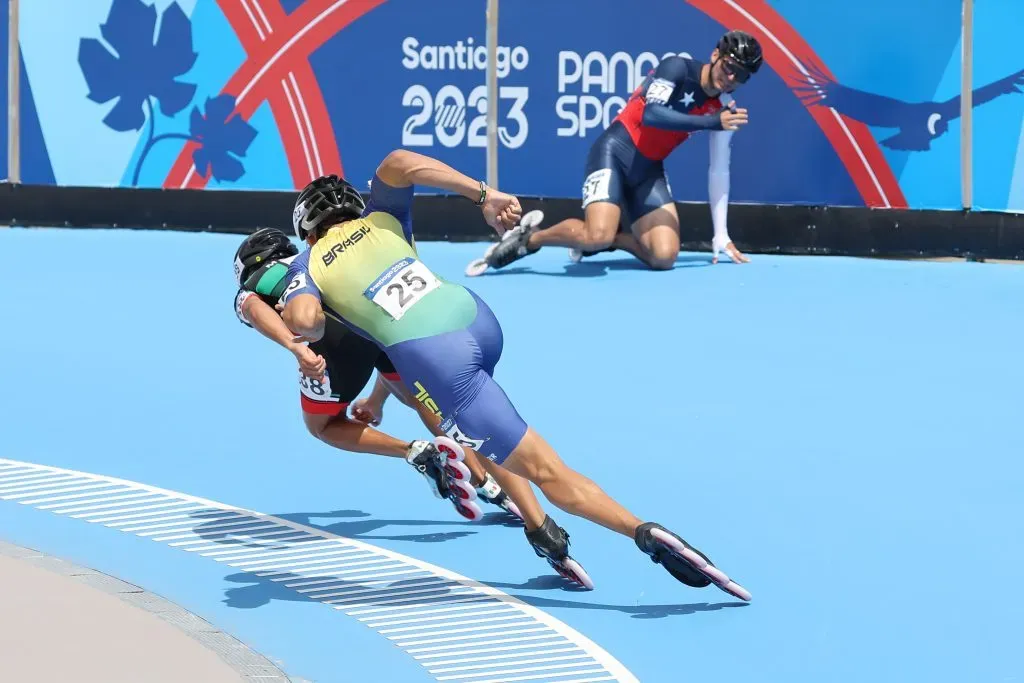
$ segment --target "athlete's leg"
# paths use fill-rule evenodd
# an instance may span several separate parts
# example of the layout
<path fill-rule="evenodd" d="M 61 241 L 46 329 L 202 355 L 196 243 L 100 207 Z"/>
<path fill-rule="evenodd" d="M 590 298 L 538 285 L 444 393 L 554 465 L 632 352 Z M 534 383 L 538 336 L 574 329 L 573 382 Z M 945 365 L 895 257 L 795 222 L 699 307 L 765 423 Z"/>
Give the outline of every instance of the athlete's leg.
<path fill-rule="evenodd" d="M 335 415 L 328 415 L 303 412 L 303 420 L 310 434 L 329 445 L 344 451 L 375 454 L 390 457 L 405 458 L 409 449 L 410 444 L 373 428 L 361 422 L 350 420 L 343 411 Z"/>
<path fill-rule="evenodd" d="M 609 251 L 619 250 L 623 250 L 640 260 L 646 263 L 649 256 L 648 252 L 643 247 L 630 232 L 618 232 Z"/>
<path fill-rule="evenodd" d="M 441 417 L 422 402 L 417 401 L 401 381 L 395 381 L 397 377 L 391 378 L 382 376 L 382 380 L 390 392 L 404 404 L 415 411 L 426 428 L 435 436 L 443 436 L 444 432 L 440 429 Z M 487 471 L 480 462 L 478 454 L 471 449 L 465 449 L 465 458 L 464 463 L 470 471 L 471 477 L 470 483 L 476 487 L 482 486 L 486 478 Z"/>
<path fill-rule="evenodd" d="M 545 246 L 567 247 L 589 252 L 603 251 L 611 247 L 619 228 L 624 200 L 624 178 L 621 157 L 623 150 L 628 148 L 615 132 L 605 132 L 591 147 L 585 167 L 585 177 L 582 188 L 582 204 L 584 219 L 573 218 L 564 220 L 548 228 L 540 229 L 528 222 L 530 213 L 526 214 L 521 224 L 490 249 L 485 257 L 487 264 L 494 269 L 504 267 Z"/>
<path fill-rule="evenodd" d="M 623 206 L 626 200 L 626 186 L 620 157 L 623 145 L 612 132 L 597 138 L 588 155 L 582 191 L 582 207 L 584 211 L 584 221 L 576 218 L 567 219 L 548 228 L 536 231 L 528 238 L 528 249 L 533 250 L 546 246 L 566 247 L 588 252 L 602 251 L 611 247 L 619 230 Z"/>
<path fill-rule="evenodd" d="M 680 581 L 693 587 L 704 587 L 713 582 L 724 590 L 744 600 L 750 600 L 750 593 L 736 584 L 703 554 L 677 535 L 653 522 L 643 522 L 611 497 L 590 479 L 566 466 L 551 446 L 536 432 L 527 426 L 499 386 L 481 370 L 480 389 L 475 398 L 460 413 L 458 431 L 467 442 L 486 436 L 491 455 L 496 463 L 538 485 L 549 500 L 562 510 L 596 523 L 630 538 L 646 554 Z M 559 573 L 588 587 L 593 585 L 580 566 L 568 553 L 568 534 L 547 516 L 539 528 L 527 529 L 527 538 L 538 554 L 546 557 Z"/>
<path fill-rule="evenodd" d="M 672 269 L 680 250 L 679 219 L 662 163 L 650 167 L 644 180 L 630 191 L 630 213 L 633 219 L 630 228 L 630 234 L 622 236 L 624 241 L 632 239 L 636 246 L 634 254 L 651 268 L 657 270 Z"/>
<path fill-rule="evenodd" d="M 584 518 L 632 538 L 642 521 L 613 499 L 590 479 L 566 466 L 551 446 L 533 428 L 528 428 L 522 439 L 502 465 L 510 471 L 523 477 L 537 485 L 552 504 L 569 513 Z"/>
<path fill-rule="evenodd" d="M 488 474 L 504 494 L 514 502 L 516 509 L 508 511 L 522 518 L 528 530 L 539 527 L 547 516 L 535 495 L 528 481 L 492 463 L 476 451 L 468 443 L 462 445 L 465 456 L 464 462 L 472 472 L 472 483 L 486 500 L 506 509 L 510 509 L 497 492 L 488 493 L 483 486 Z M 486 310 L 493 324 L 475 327 L 475 359 L 487 374 L 491 374 L 500 358 L 503 347 L 502 329 L 481 299 L 471 292 L 478 304 Z M 404 401 L 412 401 L 424 425 L 436 436 L 447 436 L 442 427 L 440 411 L 431 398 L 429 406 L 425 401 L 418 401 L 403 383 L 389 381 L 388 385 Z"/>
<path fill-rule="evenodd" d="M 308 431 L 316 438 L 331 446 L 348 452 L 367 453 L 403 459 L 423 476 L 435 497 L 450 500 L 460 514 L 471 519 L 478 519 L 482 514 L 475 502 L 476 492 L 470 484 L 454 479 L 445 467 L 445 461 L 437 447 L 431 442 L 422 440 L 406 442 L 378 430 L 362 422 L 349 419 L 346 414 L 348 406 L 363 389 L 372 374 L 381 352 L 373 343 L 352 334 L 341 338 L 331 347 L 322 381 L 301 377 L 300 384 L 303 419 Z"/>
<path fill-rule="evenodd" d="M 641 217 L 631 225 L 632 233 L 638 243 L 642 254 L 641 259 L 654 270 L 667 270 L 674 266 L 680 249 L 679 220 L 677 211 L 674 203 L 667 203 Z"/>
<path fill-rule="evenodd" d="M 376 454 L 392 457 L 406 457 L 410 444 L 375 429 L 361 422 L 350 420 L 346 415 L 347 405 L 357 397 L 372 375 L 375 361 L 379 351 L 369 342 L 351 334 L 340 339 L 327 357 L 327 366 L 321 381 L 300 377 L 301 402 L 304 422 L 310 434 L 329 445 L 345 451 Z"/>
<path fill-rule="evenodd" d="M 512 500 L 516 502 L 527 530 L 532 530 L 542 525 L 547 515 L 537 498 L 528 480 L 503 467 L 496 464 L 485 458 L 481 458 L 480 461 L 502 489 Z"/>
<path fill-rule="evenodd" d="M 538 230 L 529 237 L 528 248 L 534 250 L 546 246 L 553 246 L 575 248 L 585 251 L 599 251 L 609 248 L 614 242 L 621 218 L 621 209 L 617 204 L 607 201 L 597 201 L 587 205 L 585 211 L 585 219 L 569 218 L 548 228 Z"/>
<path fill-rule="evenodd" d="M 448 405 L 442 409 L 453 416 L 446 423 L 447 435 L 465 447 L 474 447 L 494 462 L 537 485 L 552 503 L 564 510 L 629 535 L 642 522 L 609 497 L 593 482 L 568 468 L 546 442 L 529 428 L 493 376 L 503 348 L 503 334 L 500 324 L 487 304 L 470 290 L 477 307 L 476 317 L 463 335 L 465 343 L 449 342 L 446 346 L 459 369 L 448 382 L 448 391 L 434 398 Z M 432 347 L 440 351 L 444 342 L 420 342 L 423 353 Z M 470 353 L 459 354 L 455 347 L 467 347 Z"/>

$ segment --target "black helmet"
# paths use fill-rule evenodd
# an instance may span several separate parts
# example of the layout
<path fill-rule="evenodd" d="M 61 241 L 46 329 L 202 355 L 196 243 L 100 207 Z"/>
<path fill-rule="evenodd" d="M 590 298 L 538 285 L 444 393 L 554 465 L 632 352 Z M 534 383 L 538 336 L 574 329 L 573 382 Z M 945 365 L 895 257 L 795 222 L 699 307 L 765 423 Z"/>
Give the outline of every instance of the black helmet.
<path fill-rule="evenodd" d="M 751 34 L 737 30 L 732 30 L 723 35 L 716 46 L 721 57 L 728 57 L 750 74 L 756 73 L 763 62 L 763 54 L 759 42 Z"/>
<path fill-rule="evenodd" d="M 299 251 L 284 232 L 273 228 L 262 228 L 245 238 L 236 252 L 234 262 L 234 271 L 237 283 L 240 287 L 256 269 L 270 261 L 278 260 L 297 255 Z"/>
<path fill-rule="evenodd" d="M 300 193 L 296 200 L 293 211 L 293 224 L 296 236 L 305 242 L 307 235 L 329 221 L 339 222 L 343 220 L 360 218 L 365 208 L 365 202 L 356 188 L 345 180 L 335 175 L 321 176 L 308 184 Z"/>

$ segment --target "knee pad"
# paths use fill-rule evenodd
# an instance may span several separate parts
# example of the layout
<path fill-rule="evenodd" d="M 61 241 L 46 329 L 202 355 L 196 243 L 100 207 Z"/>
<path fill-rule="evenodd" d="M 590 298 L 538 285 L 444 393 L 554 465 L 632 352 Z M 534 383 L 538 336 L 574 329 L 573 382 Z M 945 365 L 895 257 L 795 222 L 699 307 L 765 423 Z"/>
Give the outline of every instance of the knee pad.
<path fill-rule="evenodd" d="M 542 525 L 536 529 L 526 531 L 526 537 L 538 556 L 547 558 L 557 561 L 563 561 L 568 555 L 568 534 L 552 520 L 550 516 L 546 516 Z"/>

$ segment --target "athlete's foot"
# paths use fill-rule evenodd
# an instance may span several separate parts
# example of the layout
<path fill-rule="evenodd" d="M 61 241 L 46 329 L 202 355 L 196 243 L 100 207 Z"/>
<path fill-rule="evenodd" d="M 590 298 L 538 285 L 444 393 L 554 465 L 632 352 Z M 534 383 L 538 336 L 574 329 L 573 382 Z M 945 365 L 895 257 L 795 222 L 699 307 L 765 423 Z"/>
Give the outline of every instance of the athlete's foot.
<path fill-rule="evenodd" d="M 685 540 L 656 523 L 645 523 L 636 528 L 634 539 L 638 547 L 656 563 L 661 564 L 674 578 L 687 585 L 699 588 L 705 587 L 713 583 L 724 591 L 745 601 L 751 601 L 751 594 L 744 588 L 730 579 L 727 575 L 716 567 L 705 554 L 689 545 Z"/>
<path fill-rule="evenodd" d="M 447 475 L 449 482 L 455 490 L 456 496 L 450 497 L 457 510 L 463 516 L 472 521 L 478 521 L 483 518 L 483 513 L 477 502 L 478 498 L 475 487 L 470 483 L 472 478 L 471 472 L 464 463 L 465 455 L 464 451 L 458 443 L 447 437 L 439 436 L 434 438 L 434 445 L 439 452 L 442 465 Z"/>
<path fill-rule="evenodd" d="M 537 555 L 547 560 L 560 576 L 589 590 L 593 590 L 594 584 L 587 573 L 578 562 L 569 555 L 569 536 L 567 532 L 553 521 L 550 516 L 546 516 L 542 525 L 536 529 L 526 531 L 527 539 Z"/>
<path fill-rule="evenodd" d="M 485 502 L 501 508 L 518 519 L 523 520 L 523 516 L 515 502 L 504 492 L 490 474 L 487 474 L 486 478 L 480 485 L 476 486 L 476 491 L 479 499 Z"/>
<path fill-rule="evenodd" d="M 484 259 L 490 268 L 500 269 L 522 258 L 539 250 L 539 246 L 532 249 L 529 245 L 529 239 L 538 228 L 540 223 L 543 219 L 543 213 L 537 209 L 529 212 L 522 217 L 519 225 L 504 234 L 499 242 L 491 246 L 485 254 Z"/>
<path fill-rule="evenodd" d="M 579 263 L 584 258 L 593 256 L 600 253 L 611 252 L 616 251 L 616 247 L 612 246 L 605 249 L 590 251 L 583 250 L 576 248 L 571 248 L 569 251 L 569 258 L 572 263 Z"/>
<path fill-rule="evenodd" d="M 469 471 L 461 461 L 449 463 L 445 453 L 436 445 L 426 441 L 415 441 L 408 448 L 406 461 L 426 479 L 433 495 L 437 498 L 449 500 L 459 514 L 472 521 L 478 521 L 482 516 L 482 512 L 476 502 L 476 490 L 468 483 Z"/>

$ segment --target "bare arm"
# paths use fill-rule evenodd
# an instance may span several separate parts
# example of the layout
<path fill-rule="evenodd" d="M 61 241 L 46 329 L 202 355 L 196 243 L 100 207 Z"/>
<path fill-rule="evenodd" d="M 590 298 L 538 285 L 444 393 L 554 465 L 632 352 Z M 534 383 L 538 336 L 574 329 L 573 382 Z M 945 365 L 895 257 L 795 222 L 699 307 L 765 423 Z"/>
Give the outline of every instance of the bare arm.
<path fill-rule="evenodd" d="M 378 406 L 383 406 L 387 399 L 392 393 L 390 385 L 378 371 L 375 383 L 368 400 Z"/>
<path fill-rule="evenodd" d="M 325 326 L 325 317 L 319 299 L 315 296 L 308 294 L 299 294 L 289 299 L 282 313 L 282 317 L 285 324 L 292 332 L 310 341 L 318 341 L 323 337 Z"/>
<path fill-rule="evenodd" d="M 383 406 L 388 397 L 393 394 L 402 402 L 410 407 L 414 407 L 400 389 L 396 389 L 395 384 L 388 380 L 378 371 L 375 383 L 370 395 L 365 398 L 358 399 L 352 403 L 351 410 L 353 418 L 362 423 L 378 426 L 383 418 Z"/>
<path fill-rule="evenodd" d="M 480 182 L 476 181 L 438 160 L 412 151 L 398 149 L 391 152 L 381 163 L 376 172 L 378 177 L 388 185 L 397 188 L 413 185 L 421 185 L 454 192 L 474 201 L 478 201 L 480 196 Z"/>
<path fill-rule="evenodd" d="M 487 223 L 500 234 L 516 225 L 521 215 L 521 209 L 517 198 L 488 187 L 484 184 L 471 178 L 440 161 L 418 153 L 399 149 L 391 152 L 381 163 L 376 172 L 377 177 L 387 185 L 396 188 L 420 185 L 450 191 L 480 204 L 482 191 L 485 195 L 481 208 Z"/>
<path fill-rule="evenodd" d="M 257 296 L 251 294 L 242 305 L 242 312 L 255 329 L 265 336 L 291 352 L 295 353 L 300 343 L 295 341 L 295 336 L 276 311 Z"/>

